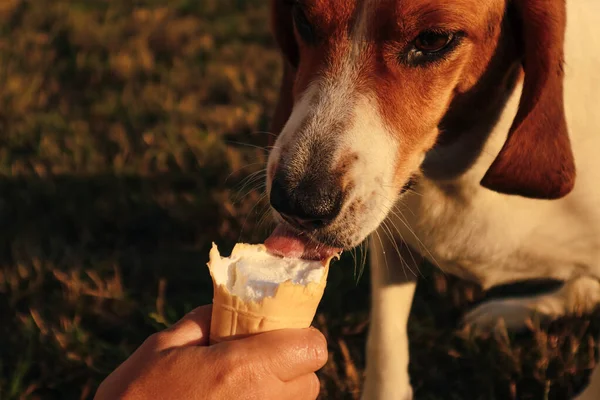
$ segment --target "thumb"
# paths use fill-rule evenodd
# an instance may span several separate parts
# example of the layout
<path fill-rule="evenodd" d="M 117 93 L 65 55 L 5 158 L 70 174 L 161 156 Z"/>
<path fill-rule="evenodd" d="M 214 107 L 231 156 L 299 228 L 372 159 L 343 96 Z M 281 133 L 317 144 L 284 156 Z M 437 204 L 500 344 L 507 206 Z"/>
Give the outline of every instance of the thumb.
<path fill-rule="evenodd" d="M 258 334 L 234 341 L 221 343 L 212 347 L 225 346 L 221 350 L 234 352 L 241 355 L 241 359 L 250 364 L 264 369 L 267 374 L 275 376 L 280 380 L 286 382 L 318 370 L 327 362 L 328 352 L 326 340 L 322 333 L 312 327 L 307 329 L 285 329 Z"/>

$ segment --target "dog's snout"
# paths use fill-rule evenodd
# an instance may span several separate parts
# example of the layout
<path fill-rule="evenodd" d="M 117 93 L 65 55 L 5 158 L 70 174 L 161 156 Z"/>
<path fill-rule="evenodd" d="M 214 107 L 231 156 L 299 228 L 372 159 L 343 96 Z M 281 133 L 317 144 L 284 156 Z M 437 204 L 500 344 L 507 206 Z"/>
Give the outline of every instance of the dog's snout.
<path fill-rule="evenodd" d="M 272 182 L 270 197 L 271 206 L 290 224 L 300 229 L 310 230 L 321 228 L 331 223 L 341 211 L 343 200 L 343 194 L 340 186 L 333 180 L 306 179 L 297 185 L 291 185 L 280 175 L 276 175 Z"/>

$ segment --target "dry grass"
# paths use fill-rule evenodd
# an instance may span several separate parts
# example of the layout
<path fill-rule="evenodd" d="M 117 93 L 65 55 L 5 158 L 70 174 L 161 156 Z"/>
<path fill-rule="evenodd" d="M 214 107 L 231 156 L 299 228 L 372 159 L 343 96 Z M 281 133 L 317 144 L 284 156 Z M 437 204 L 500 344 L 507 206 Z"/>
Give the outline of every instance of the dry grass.
<path fill-rule="evenodd" d="M 83 399 L 92 397 L 97 384 L 149 334 L 170 324 L 187 311 L 211 300 L 211 285 L 204 265 L 211 239 L 226 249 L 239 240 L 259 242 L 270 227 L 260 186 L 270 114 L 275 100 L 280 63 L 268 30 L 266 2 L 259 0 L 148 0 L 132 2 L 97 0 L 6 0 L 0 3 L 0 278 L 0 399 Z M 456 325 L 461 312 L 478 298 L 477 292 L 423 267 L 427 278 L 420 281 L 411 324 L 414 385 L 418 399 L 563 399 L 583 382 L 595 359 L 596 318 L 565 320 L 520 336 L 473 339 Z M 327 334 L 331 348 L 330 363 L 322 370 L 323 398 L 357 398 L 362 379 L 364 342 L 368 323 L 368 273 L 357 284 L 351 272 L 353 261 L 348 255 L 335 265 L 316 323 Z"/>

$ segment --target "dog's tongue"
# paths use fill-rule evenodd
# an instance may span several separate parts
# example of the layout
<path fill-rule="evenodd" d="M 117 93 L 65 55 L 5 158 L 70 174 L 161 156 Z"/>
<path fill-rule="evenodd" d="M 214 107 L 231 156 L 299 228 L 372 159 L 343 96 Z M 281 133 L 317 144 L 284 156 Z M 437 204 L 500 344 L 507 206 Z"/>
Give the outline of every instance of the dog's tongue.
<path fill-rule="evenodd" d="M 341 252 L 342 249 L 330 247 L 314 241 L 309 238 L 305 235 L 300 235 L 280 223 L 275 229 L 269 237 L 265 241 L 265 245 L 270 253 L 283 257 L 294 258 L 300 258 L 310 260 L 325 260 Z"/>

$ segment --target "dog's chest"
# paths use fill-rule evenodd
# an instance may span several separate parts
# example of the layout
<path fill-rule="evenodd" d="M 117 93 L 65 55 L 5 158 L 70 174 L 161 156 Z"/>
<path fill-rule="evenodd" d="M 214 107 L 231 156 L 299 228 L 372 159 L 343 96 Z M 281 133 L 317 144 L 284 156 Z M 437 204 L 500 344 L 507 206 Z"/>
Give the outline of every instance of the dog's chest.
<path fill-rule="evenodd" d="M 568 204 L 556 202 L 541 202 L 499 195 L 475 186 L 470 190 L 465 186 L 458 185 L 443 187 L 424 180 L 415 189 L 416 193 L 409 194 L 398 203 L 393 222 L 397 236 L 446 272 L 474 281 L 485 287 L 523 279 L 548 278 L 566 279 L 579 273 L 589 273 L 600 275 L 598 262 L 599 246 L 598 225 L 586 219 L 585 215 L 570 214 Z"/>

